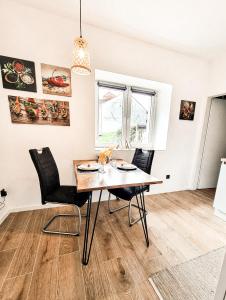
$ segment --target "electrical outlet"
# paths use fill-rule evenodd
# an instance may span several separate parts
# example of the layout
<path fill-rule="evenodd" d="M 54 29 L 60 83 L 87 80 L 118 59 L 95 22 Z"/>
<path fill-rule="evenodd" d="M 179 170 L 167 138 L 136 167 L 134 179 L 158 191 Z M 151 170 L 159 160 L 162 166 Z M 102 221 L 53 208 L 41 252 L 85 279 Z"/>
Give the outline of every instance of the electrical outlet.
<path fill-rule="evenodd" d="M 0 202 L 0 209 L 3 209 L 5 206 L 5 199 L 7 195 L 7 191 L 4 189 L 3 188 L 0 192 L 0 197 L 1 195 Z"/>
<path fill-rule="evenodd" d="M 0 192 L 0 196 L 2 197 L 6 197 L 7 195 L 7 191 L 4 189 L 3 188 Z"/>
<path fill-rule="evenodd" d="M 166 179 L 170 179 L 170 175 L 166 175 Z"/>

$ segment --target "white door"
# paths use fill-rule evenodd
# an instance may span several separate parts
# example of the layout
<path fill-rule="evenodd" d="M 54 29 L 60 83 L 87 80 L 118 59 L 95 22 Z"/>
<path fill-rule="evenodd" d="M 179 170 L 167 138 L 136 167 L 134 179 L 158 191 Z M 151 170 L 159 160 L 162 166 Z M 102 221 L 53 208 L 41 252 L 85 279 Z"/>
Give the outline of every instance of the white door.
<path fill-rule="evenodd" d="M 207 131 L 206 139 L 204 149 L 203 157 L 201 166 L 199 180 L 198 184 L 198 188 L 216 188 L 221 162 L 221 158 L 226 157 L 226 100 L 218 99 L 212 99 L 212 102 L 210 110 L 210 114 Z"/>

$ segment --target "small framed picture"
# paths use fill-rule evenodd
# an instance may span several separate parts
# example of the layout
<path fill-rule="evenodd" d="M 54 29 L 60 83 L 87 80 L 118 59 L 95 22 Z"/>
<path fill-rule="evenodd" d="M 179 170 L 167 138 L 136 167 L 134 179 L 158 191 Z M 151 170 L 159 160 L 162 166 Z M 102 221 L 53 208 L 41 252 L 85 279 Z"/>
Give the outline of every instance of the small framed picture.
<path fill-rule="evenodd" d="M 193 121 L 194 119 L 196 103 L 197 102 L 185 100 L 181 100 L 180 110 L 179 119 L 182 120 L 186 120 Z"/>
<path fill-rule="evenodd" d="M 3 88 L 16 90 L 23 91 L 33 92 L 37 92 L 36 83 L 35 69 L 35 65 L 34 62 L 20 59 L 16 58 L 8 57 L 4 56 L 0 56 L 0 62 Z"/>
<path fill-rule="evenodd" d="M 69 101 L 61 101 L 31 98 L 16 96 L 8 96 L 9 101 L 9 105 L 12 123 L 23 124 L 49 125 L 70 126 L 70 120 Z"/>
<path fill-rule="evenodd" d="M 46 94 L 56 95 L 63 96 L 71 97 L 72 93 L 71 88 L 71 70 L 68 68 L 60 67 L 41 63 L 41 67 L 42 83 L 43 93 Z"/>

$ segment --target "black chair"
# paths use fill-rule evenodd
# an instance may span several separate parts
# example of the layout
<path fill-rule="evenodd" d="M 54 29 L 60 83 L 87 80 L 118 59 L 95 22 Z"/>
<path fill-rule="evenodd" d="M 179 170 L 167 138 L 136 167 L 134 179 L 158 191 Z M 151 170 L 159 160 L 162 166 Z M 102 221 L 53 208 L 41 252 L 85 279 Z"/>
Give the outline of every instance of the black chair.
<path fill-rule="evenodd" d="M 60 234 L 67 235 L 71 235 L 76 236 L 80 234 L 81 218 L 81 214 L 80 209 L 86 202 L 90 196 L 90 193 L 77 193 L 77 190 L 75 186 L 66 186 L 60 185 L 59 175 L 56 163 L 49 148 L 46 147 L 39 150 L 35 149 L 29 150 L 30 155 L 35 167 L 38 174 L 41 192 L 41 196 L 42 204 L 51 203 L 56 203 L 73 205 L 77 208 L 78 214 L 58 214 L 51 218 L 48 222 L 44 227 L 42 231 L 46 233 Z M 77 232 L 64 232 L 48 230 L 48 226 L 52 223 L 54 219 L 61 216 L 66 217 L 72 217 L 79 216 L 78 228 Z"/>
<path fill-rule="evenodd" d="M 145 191 L 149 191 L 149 186 L 147 185 L 148 186 L 138 187 L 119 188 L 115 189 L 109 189 L 109 194 L 108 203 L 109 213 L 112 213 L 127 207 L 129 207 L 128 211 L 129 225 L 130 226 L 131 226 L 139 221 L 144 217 L 140 213 L 140 217 L 134 220 L 132 220 L 132 206 L 143 210 L 143 209 L 139 207 L 139 205 L 137 195 L 144 192 Z M 149 174 L 150 174 L 154 155 L 154 150 L 144 150 L 136 148 L 134 156 L 132 162 L 132 164 L 133 164 L 143 171 Z M 111 194 L 113 194 L 118 200 L 122 199 L 123 200 L 129 201 L 129 204 L 127 204 L 118 208 L 114 208 L 114 209 L 110 207 L 110 202 Z M 132 200 L 136 195 L 137 205 L 132 203 Z M 145 209 L 144 213 L 147 214 L 147 212 Z"/>

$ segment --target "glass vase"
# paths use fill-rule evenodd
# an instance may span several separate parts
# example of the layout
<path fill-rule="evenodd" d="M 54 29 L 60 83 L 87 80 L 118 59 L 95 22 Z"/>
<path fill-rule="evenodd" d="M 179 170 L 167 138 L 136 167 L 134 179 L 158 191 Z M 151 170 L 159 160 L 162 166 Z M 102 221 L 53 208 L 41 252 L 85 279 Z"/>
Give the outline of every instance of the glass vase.
<path fill-rule="evenodd" d="M 103 173 L 107 172 L 105 170 L 105 164 L 104 163 L 100 163 L 100 165 L 99 172 L 103 174 Z"/>

